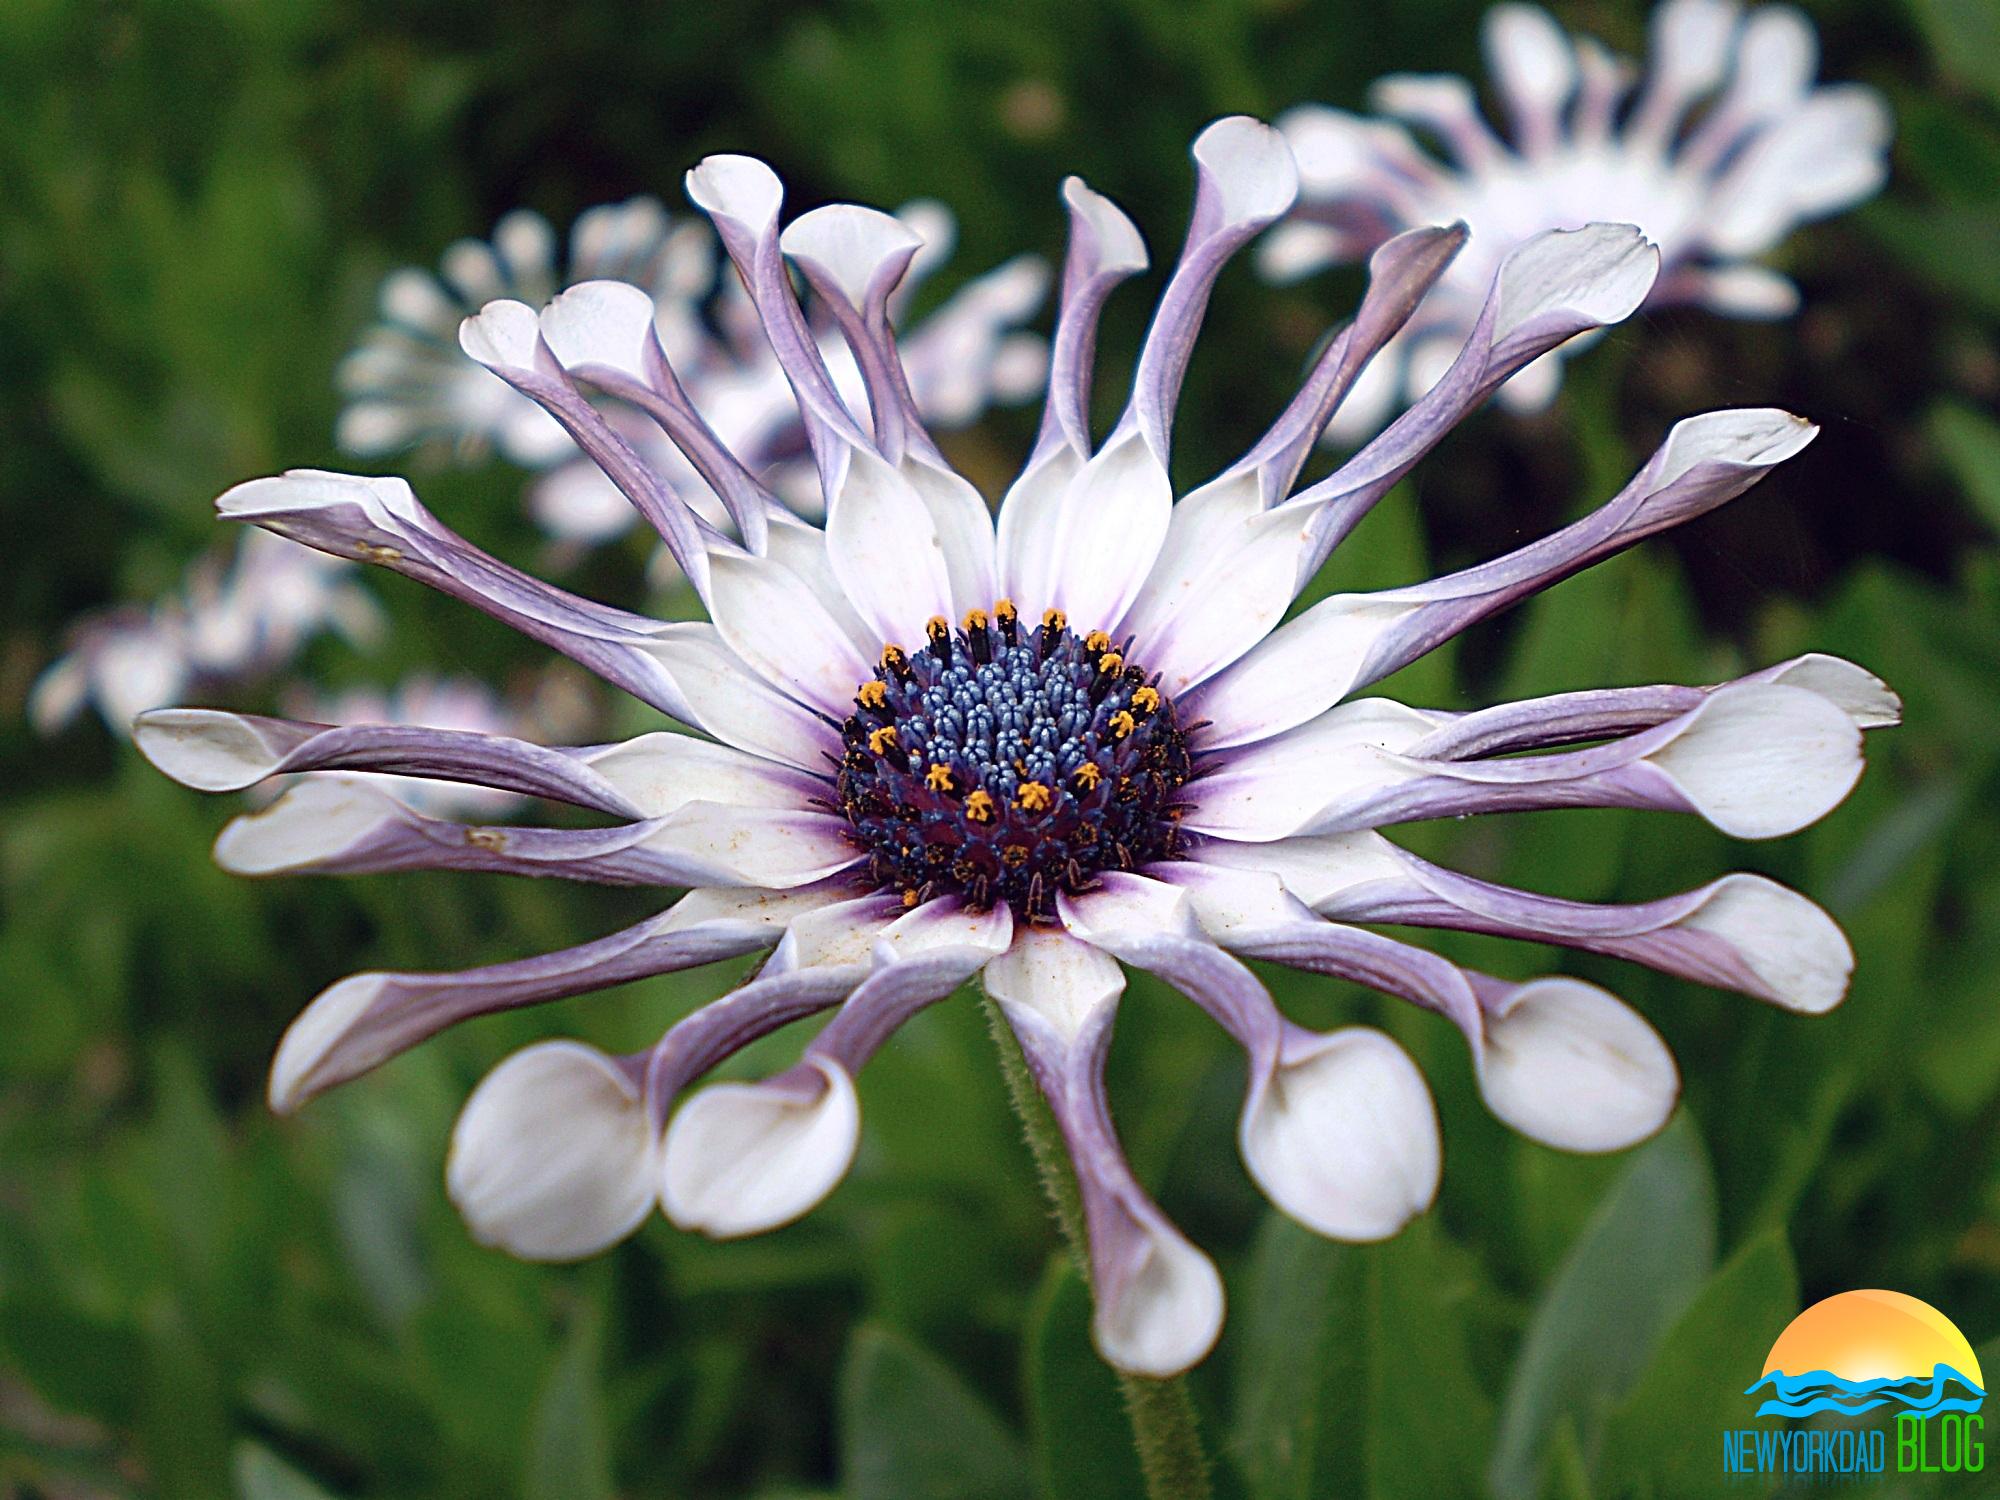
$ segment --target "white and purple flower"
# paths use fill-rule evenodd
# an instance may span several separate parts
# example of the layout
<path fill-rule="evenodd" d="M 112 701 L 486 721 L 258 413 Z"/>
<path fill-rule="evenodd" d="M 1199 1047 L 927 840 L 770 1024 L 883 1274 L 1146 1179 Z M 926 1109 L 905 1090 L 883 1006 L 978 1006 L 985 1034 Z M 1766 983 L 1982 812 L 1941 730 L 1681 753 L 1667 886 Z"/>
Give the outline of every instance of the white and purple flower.
<path fill-rule="evenodd" d="M 370 457 L 425 443 L 444 443 L 465 457 L 491 450 L 539 474 L 528 494 L 529 510 L 545 531 L 561 541 L 594 546 L 623 534 L 637 519 L 629 502 L 544 410 L 466 356 L 458 344 L 458 324 L 492 300 L 508 298 L 540 309 L 562 288 L 592 281 L 626 281 L 652 297 L 661 347 L 676 377 L 729 451 L 778 495 L 814 516 L 822 502 L 785 372 L 735 277 L 718 277 L 716 237 L 700 219 L 675 220 L 657 200 L 643 197 L 587 210 L 573 225 L 566 260 L 558 266 L 555 233 L 540 215 L 522 209 L 501 219 L 490 243 L 465 239 L 446 250 L 436 274 L 405 267 L 383 282 L 379 322 L 343 364 L 339 381 L 348 401 L 336 433 L 344 450 Z M 1042 260 L 1023 255 L 968 283 L 902 339 L 900 355 L 917 409 L 932 429 L 964 427 L 994 404 L 1018 404 L 1043 390 L 1047 346 L 1019 326 L 1040 308 L 1050 278 Z M 706 521 L 723 525 L 726 511 L 695 468 L 653 423 L 615 410 L 607 418 Z M 919 244 L 889 309 L 899 315 L 920 282 L 949 256 L 957 232 L 951 214 L 935 202 L 907 204 L 897 215 Z M 836 327 L 815 327 L 819 354 L 844 402 L 867 419 L 867 383 Z"/>
<path fill-rule="evenodd" d="M 1649 66 L 1635 95 L 1631 67 L 1588 36 L 1570 36 L 1538 6 L 1508 2 L 1487 12 L 1484 37 L 1488 66 L 1511 125 L 1506 140 L 1480 114 L 1471 84 L 1451 75 L 1396 75 L 1374 85 L 1372 119 L 1313 104 L 1294 109 L 1279 121 L 1297 155 L 1302 187 L 1294 217 L 1259 247 L 1265 273 L 1288 280 L 1326 265 L 1361 261 L 1392 236 L 1412 227 L 1463 220 L 1472 238 L 1402 334 L 1386 349 L 1329 427 L 1335 439 L 1358 441 L 1443 375 L 1471 330 L 1496 271 L 1510 253 L 1537 233 L 1598 222 L 1634 223 L 1659 249 L 1663 266 L 1648 305 L 1697 304 L 1735 318 L 1782 318 L 1796 310 L 1799 292 L 1788 278 L 1757 262 L 1802 223 L 1834 213 L 1876 194 L 1886 178 L 1891 122 L 1886 103 L 1871 89 L 1853 84 L 1814 85 L 1818 42 L 1807 18 L 1787 4 L 1744 10 L 1733 0 L 1666 0 L 1652 14 Z M 1500 400 L 1513 411 L 1538 411 L 1555 397 L 1570 347 L 1546 353 L 1501 388 Z M 1444 147 L 1445 163 L 1421 148 L 1404 127 L 1415 126 Z"/>
<path fill-rule="evenodd" d="M 42 735 L 58 733 L 92 705 L 115 732 L 125 735 L 139 712 L 180 701 L 191 692 L 213 693 L 266 677 L 290 663 L 311 640 L 331 630 L 358 644 L 372 638 L 380 628 L 379 610 L 347 561 L 263 532 L 247 533 L 231 553 L 204 555 L 189 571 L 180 593 L 149 606 L 119 606 L 85 615 L 70 627 L 69 650 L 41 673 L 27 704 L 29 720 Z"/>
<path fill-rule="evenodd" d="M 1534 808 L 1613 806 L 1690 813 L 1745 839 L 1789 834 L 1835 807 L 1861 773 L 1861 730 L 1895 722 L 1897 699 L 1860 666 L 1809 655 L 1722 685 L 1615 687 L 1456 713 L 1363 695 L 1369 686 L 1462 630 L 1607 555 L 1727 502 L 1813 438 L 1811 425 L 1780 410 L 1723 410 L 1689 418 L 1602 509 L 1503 558 L 1430 582 L 1288 610 L 1331 551 L 1461 418 L 1528 362 L 1639 307 L 1655 282 L 1658 252 L 1626 225 L 1539 234 L 1506 256 L 1452 369 L 1347 465 L 1303 488 L 1297 478 L 1325 423 L 1463 249 L 1464 227 L 1412 229 L 1374 252 L 1366 296 L 1264 438 L 1219 476 L 1176 500 L 1168 474 L 1173 414 L 1200 320 L 1224 263 L 1292 206 L 1298 176 L 1279 132 L 1233 117 L 1198 138 L 1196 205 L 1116 426 L 1100 440 L 1087 422 L 1096 322 L 1110 292 L 1147 262 L 1131 221 L 1077 179 L 1064 186 L 1072 226 L 1040 439 L 997 512 L 943 460 L 916 412 L 888 311 L 918 241 L 894 216 L 840 204 L 780 224 L 781 183 L 760 160 L 712 156 L 688 175 L 690 197 L 713 218 L 792 388 L 827 506 L 823 529 L 786 509 L 718 436 L 671 367 L 652 299 L 626 283 L 586 283 L 536 310 L 499 300 L 463 325 L 466 351 L 553 416 L 660 534 L 709 616 L 670 624 L 589 601 L 523 574 L 451 533 L 400 480 L 300 471 L 231 489 L 220 513 L 432 584 L 573 658 L 688 729 L 573 750 L 472 733 L 295 724 L 192 709 L 146 715 L 138 744 L 168 775 L 209 791 L 318 771 L 221 835 L 219 861 L 242 874 L 451 868 L 687 889 L 655 918 L 577 948 L 460 973 L 363 972 L 321 993 L 279 1046 L 269 1095 L 286 1112 L 461 1020 L 765 949 L 755 976 L 628 1057 L 561 1040 L 528 1047 L 479 1085 L 454 1130 L 447 1185 L 478 1239 L 530 1258 L 579 1258 L 622 1240 L 660 1207 L 680 1227 L 731 1237 L 788 1223 L 836 1186 L 857 1148 L 857 1073 L 899 1025 L 977 975 L 1012 1026 L 1068 1144 L 1085 1204 L 1099 1347 L 1122 1370 L 1166 1376 L 1204 1357 L 1223 1321 L 1219 1274 L 1148 1197 L 1118 1148 L 1102 1068 L 1128 966 L 1157 973 L 1217 1019 L 1250 1059 L 1239 1146 L 1249 1172 L 1282 1210 L 1329 1236 L 1388 1237 L 1431 1203 L 1441 1171 L 1438 1125 L 1423 1077 L 1386 1033 L 1357 1025 L 1317 1034 L 1282 1016 L 1244 956 L 1356 981 L 1440 1013 L 1463 1032 L 1490 1108 L 1533 1138 L 1577 1150 L 1616 1150 L 1658 1130 L 1677 1098 L 1676 1066 L 1647 1022 L 1600 987 L 1569 977 L 1508 981 L 1473 972 L 1359 924 L 1454 927 L 1604 952 L 1807 1013 L 1839 1002 L 1853 962 L 1839 928 L 1807 898 L 1753 874 L 1632 907 L 1580 904 L 1504 888 L 1420 861 L 1380 831 L 1412 820 Z M 598 828 L 470 827 L 429 817 L 334 769 L 458 779 L 594 810 Z M 653 419 L 727 509 L 730 532 L 710 523 L 602 417 L 586 386 Z M 832 1018 L 777 1077 L 682 1091 L 749 1041 L 821 1011 Z M 847 341 L 868 392 L 866 420 L 841 396 L 790 278 L 789 259 Z"/>

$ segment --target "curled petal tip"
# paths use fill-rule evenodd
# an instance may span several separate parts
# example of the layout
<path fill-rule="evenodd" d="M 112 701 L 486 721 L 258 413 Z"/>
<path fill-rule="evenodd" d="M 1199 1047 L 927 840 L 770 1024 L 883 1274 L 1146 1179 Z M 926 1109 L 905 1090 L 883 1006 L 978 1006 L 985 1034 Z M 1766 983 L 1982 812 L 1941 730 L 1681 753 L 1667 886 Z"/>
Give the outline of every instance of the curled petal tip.
<path fill-rule="evenodd" d="M 1419 1071 L 1401 1047 L 1381 1032 L 1356 1027 L 1295 1041 L 1267 1085 L 1252 1092 L 1238 1133 L 1245 1161 L 1259 1185 L 1280 1209 L 1318 1233 L 1347 1241 L 1374 1241 L 1392 1236 L 1433 1202 L 1441 1174 L 1441 1149 L 1432 1099 Z"/>
<path fill-rule="evenodd" d="M 267 1093 L 270 1108 L 279 1115 L 290 1115 L 337 1079 L 324 1080 L 317 1076 L 326 1060 L 375 1001 L 383 986 L 383 975 L 367 973 L 345 977 L 319 994 L 291 1023 L 280 1042 L 272 1063 Z"/>
<path fill-rule="evenodd" d="M 723 1239 L 773 1230 L 802 1216 L 827 1196 L 846 1173 L 858 1145 L 859 1113 L 853 1082 L 844 1068 L 814 1057 L 817 1081 L 791 1076 L 758 1084 L 716 1083 L 687 1101 L 668 1128 L 664 1154 L 661 1199 L 667 1215 L 678 1227 Z"/>
<path fill-rule="evenodd" d="M 1289 143 L 1278 129 L 1248 116 L 1230 116 L 1212 123 L 1198 137 L 1192 150 L 1199 168 L 1219 193 L 1223 218 L 1230 225 L 1275 221 L 1290 208 L 1299 190 L 1299 172 Z"/>
<path fill-rule="evenodd" d="M 1133 1264 L 1121 1268 L 1115 1284 L 1100 1288 L 1092 1333 L 1105 1361 L 1127 1374 L 1162 1380 L 1183 1373 L 1209 1354 L 1219 1336 L 1224 1318 L 1225 1295 L 1220 1276 L 1206 1255 L 1168 1228 L 1161 1225 L 1137 1247 Z"/>
<path fill-rule="evenodd" d="M 1853 720 L 1838 705 L 1806 689 L 1775 683 L 1748 682 L 1721 687 L 1687 717 L 1685 728 L 1645 760 L 1666 775 L 1697 812 L 1726 833 L 1751 840 L 1793 833 L 1826 815 L 1844 799 L 1862 773 L 1861 738 Z"/>
<path fill-rule="evenodd" d="M 866 307 L 879 276 L 893 267 L 896 275 L 925 243 L 922 235 L 896 216 L 855 204 L 832 204 L 804 213 L 785 228 L 779 239 L 782 252 L 798 261 L 812 263 L 856 308 Z"/>
<path fill-rule="evenodd" d="M 560 364 L 568 368 L 586 365 L 606 366 L 644 380 L 643 356 L 657 310 L 652 298 L 637 286 L 621 281 L 601 280 L 581 283 L 558 294 L 538 318 L 539 332 Z"/>
<path fill-rule="evenodd" d="M 1599 988 L 1573 979 L 1549 978 L 1515 987 L 1484 1021 L 1484 1041 L 1477 1060 L 1481 1093 L 1496 1117 L 1531 1138 L 1561 1149 L 1591 1153 L 1622 1150 L 1649 1137 L 1667 1123 L 1678 1097 L 1679 1077 L 1672 1056 L 1651 1026 L 1632 1009 Z"/>
<path fill-rule="evenodd" d="M 134 744 L 153 766 L 180 784 L 199 790 L 215 792 L 243 790 L 265 777 L 280 759 L 241 715 L 217 710 L 195 709 L 158 709 L 139 714 L 133 725 Z"/>
<path fill-rule="evenodd" d="M 1842 930 L 1825 911 L 1801 894 L 1761 876 L 1739 873 L 1717 882 L 1706 901 L 1679 924 L 1685 929 L 1709 933 L 1728 944 L 1761 985 L 1762 997 L 1793 1012 L 1817 1015 L 1833 1009 L 1845 996 L 1854 966 L 1853 952 Z"/>
<path fill-rule="evenodd" d="M 447 1189 L 476 1240 L 526 1259 L 552 1261 L 578 1260 L 608 1248 L 636 1230 L 656 1202 L 658 1145 L 641 1092 L 630 1075 L 611 1058 L 583 1044 L 557 1040 L 530 1047 L 504 1061 L 474 1090 L 454 1128 L 447 1167 Z"/>
<path fill-rule="evenodd" d="M 218 864 L 229 873 L 252 876 L 306 869 L 354 847 L 374 831 L 398 819 L 401 809 L 391 798 L 352 778 L 331 776 L 309 780 L 287 791 L 268 807 L 233 819 L 218 836 L 213 853 Z"/>
<path fill-rule="evenodd" d="M 1063 197 L 1071 213 L 1091 234 L 1096 268 L 1101 272 L 1135 274 L 1147 268 L 1148 257 L 1143 237 L 1127 215 L 1109 198 L 1089 187 L 1081 177 L 1070 176 L 1062 184 Z"/>
<path fill-rule="evenodd" d="M 686 190 L 691 201 L 710 215 L 734 219 L 756 228 L 774 223 L 782 206 L 783 186 L 775 170 L 758 158 L 737 154 L 719 154 L 706 157 L 686 175 Z"/>
<path fill-rule="evenodd" d="M 510 299 L 497 299 L 486 304 L 479 313 L 466 318 L 459 326 L 458 338 L 462 351 L 477 363 L 487 367 L 526 369 L 532 367 L 540 335 L 537 313 L 524 303 Z"/>

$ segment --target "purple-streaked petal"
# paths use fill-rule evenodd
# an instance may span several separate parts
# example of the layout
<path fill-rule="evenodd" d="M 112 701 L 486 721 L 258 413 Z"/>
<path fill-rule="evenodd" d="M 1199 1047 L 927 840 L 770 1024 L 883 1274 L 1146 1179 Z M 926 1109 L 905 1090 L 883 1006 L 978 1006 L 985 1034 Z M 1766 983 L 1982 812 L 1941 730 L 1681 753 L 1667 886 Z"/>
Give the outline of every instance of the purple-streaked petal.
<path fill-rule="evenodd" d="M 570 1261 L 596 1254 L 632 1234 L 656 1203 L 659 1148 L 637 1081 L 614 1059 L 579 1042 L 550 1040 L 517 1052 L 490 1073 L 469 1098 L 454 1128 L 446 1172 L 447 1189 L 476 1241 L 532 1261 Z"/>
<path fill-rule="evenodd" d="M 1224 1300 L 1222 1283 L 1211 1262 L 1173 1227 L 1134 1178 L 1116 1137 L 1104 1092 L 1103 1064 L 1123 983 L 1115 963 L 1059 933 L 1030 932 L 1007 957 L 988 966 L 987 984 L 1020 1042 L 1031 1073 L 1049 1104 L 1076 1173 L 1084 1210 L 1095 1302 L 1093 1337 L 1104 1359 L 1125 1372 L 1162 1379 L 1180 1373 L 1205 1357 L 1221 1331 Z"/>
<path fill-rule="evenodd" d="M 1298 191 L 1298 172 L 1283 136 L 1272 127 L 1247 117 L 1234 115 L 1209 125 L 1191 148 L 1197 167 L 1197 193 L 1182 253 L 1158 305 L 1135 371 L 1131 404 L 1121 424 L 1142 432 L 1160 463 L 1167 462 L 1174 411 L 1197 334 L 1214 284 L 1224 266 L 1241 248 L 1291 208 Z"/>
<path fill-rule="evenodd" d="M 1239 953 L 1359 983 L 1439 1012 L 1455 1023 L 1469 1042 L 1484 1099 L 1498 1117 L 1527 1136 L 1564 1149 L 1593 1152 L 1621 1149 L 1653 1134 L 1671 1113 L 1679 1082 L 1670 1054 L 1642 1018 L 1598 988 L 1570 979 L 1545 979 L 1518 986 L 1461 970 L 1443 958 L 1367 931 L 1319 920 L 1231 935 L 1231 946 Z"/>
<path fill-rule="evenodd" d="M 1445 145 L 1461 167 L 1478 170 L 1499 169 L 1508 153 L 1479 111 L 1472 86 L 1462 77 L 1444 74 L 1398 74 L 1379 79 L 1370 90 L 1370 104 L 1380 112 L 1434 134 Z"/>
<path fill-rule="evenodd" d="M 832 315 L 854 357 L 864 384 L 878 451 L 890 465 L 899 464 L 908 450 L 936 458 L 938 454 L 916 411 L 889 320 L 891 299 L 924 241 L 920 235 L 896 216 L 854 204 L 831 204 L 804 214 L 787 226 L 780 237 L 780 250 L 798 266 Z"/>
<path fill-rule="evenodd" d="M 613 828 L 586 830 L 468 826 L 423 816 L 367 782 L 335 774 L 295 785 L 267 808 L 234 819 L 217 839 L 215 857 L 225 870 L 244 875 L 365 873 L 435 869 L 471 870 L 622 885 L 795 887 L 812 883 L 849 867 L 860 857 L 841 818 L 815 812 L 699 801 L 688 803 L 669 815 Z"/>
<path fill-rule="evenodd" d="M 784 187 L 768 165 L 747 155 L 708 156 L 686 175 L 688 197 L 710 217 L 743 281 L 771 347 L 794 392 L 826 494 L 834 493 L 849 453 L 873 447 L 841 399 L 797 299 L 784 264 L 778 222 Z"/>
<path fill-rule="evenodd" d="M 667 911 L 627 929 L 576 947 L 461 972 L 365 972 L 342 979 L 315 998 L 288 1028 L 274 1058 L 269 1085 L 269 1105 L 279 1113 L 291 1113 L 316 1095 L 362 1074 L 460 1021 L 502 1010 L 538 1004 L 732 957 L 774 944 L 795 917 L 837 901 L 841 891 L 824 887 L 785 892 L 733 889 L 692 891 Z"/>
<path fill-rule="evenodd" d="M 1505 557 L 1413 588 L 1331 597 L 1275 631 L 1264 642 L 1199 690 L 1188 706 L 1216 723 L 1207 743 L 1218 747 L 1246 743 L 1302 722 L 1360 687 L 1410 662 L 1473 623 L 1628 545 L 1726 503 L 1812 440 L 1818 429 L 1801 419 L 1773 408 L 1714 412 L 1681 421 L 1635 478 L 1599 511 Z"/>
<path fill-rule="evenodd" d="M 1702 226 L 1703 241 L 1716 256 L 1746 257 L 1767 251 L 1797 224 L 1832 213 L 1879 192 L 1887 176 L 1887 149 L 1894 130 L 1887 104 L 1873 90 L 1858 86 L 1834 86 L 1817 90 L 1806 102 L 1753 141 L 1717 184 L 1711 209 Z"/>
<path fill-rule="evenodd" d="M 542 407 L 610 478 L 655 529 L 697 591 L 705 597 L 707 585 L 706 524 L 576 388 L 542 338 L 537 312 L 522 302 L 501 300 L 489 303 L 460 327 L 460 344 L 467 355 Z"/>
<path fill-rule="evenodd" d="M 1063 269 L 1058 319 L 1050 353 L 1049 387 L 1040 434 L 1026 471 L 1031 473 L 1059 446 L 1084 459 L 1093 451 L 1089 414 L 1097 324 L 1105 301 L 1119 283 L 1147 267 L 1147 252 L 1137 229 L 1117 206 L 1075 177 L 1066 178 L 1062 190 L 1069 217 L 1069 244 Z"/>
<path fill-rule="evenodd" d="M 1058 898 L 1065 925 L 1072 934 L 1128 963 L 1158 974 L 1215 1018 L 1247 1050 L 1250 1080 L 1239 1128 L 1239 1146 L 1252 1177 L 1279 1208 L 1318 1232 L 1351 1241 L 1392 1236 L 1433 1201 L 1442 1162 L 1435 1117 L 1427 1090 L 1413 1063 L 1388 1037 L 1358 1027 L 1321 1036 L 1286 1023 L 1257 977 L 1197 927 L 1201 903 L 1190 890 L 1136 874 L 1106 874 L 1096 892 Z M 1292 902 L 1296 915 L 1269 920 L 1311 923 L 1317 920 Z"/>
<path fill-rule="evenodd" d="M 890 924 L 876 937 L 873 972 L 856 988 L 794 1067 L 763 1083 L 714 1085 L 687 1101 L 667 1128 L 661 1201 L 677 1226 L 721 1238 L 759 1232 L 792 1221 L 818 1203 L 842 1178 L 855 1152 L 860 1120 L 852 1078 L 894 1030 L 918 1010 L 945 998 L 1006 947 L 1012 932 L 1011 912 L 1003 905 L 984 913 L 966 912 L 954 902 L 933 902 Z"/>
<path fill-rule="evenodd" d="M 652 298 L 635 286 L 618 280 L 580 283 L 558 295 L 540 315 L 539 326 L 544 343 L 566 371 L 650 415 L 722 501 L 750 552 L 765 551 L 767 514 L 778 503 L 699 414 L 670 365 L 658 333 L 658 309 Z"/>
<path fill-rule="evenodd" d="M 1843 799 L 1861 772 L 1860 736 L 1851 719 L 1830 701 L 1803 689 L 1772 683 L 1740 683 L 1719 689 L 1685 715 L 1624 739 L 1582 750 L 1482 761 L 1419 760 L 1397 738 L 1414 735 L 1422 715 L 1373 699 L 1346 705 L 1295 731 L 1235 753 L 1199 786 L 1198 806 L 1185 817 L 1190 830 L 1260 843 L 1297 834 L 1348 832 L 1419 819 L 1575 806 L 1617 806 L 1693 812 L 1736 838 L 1769 838 L 1792 832 L 1822 817 Z"/>

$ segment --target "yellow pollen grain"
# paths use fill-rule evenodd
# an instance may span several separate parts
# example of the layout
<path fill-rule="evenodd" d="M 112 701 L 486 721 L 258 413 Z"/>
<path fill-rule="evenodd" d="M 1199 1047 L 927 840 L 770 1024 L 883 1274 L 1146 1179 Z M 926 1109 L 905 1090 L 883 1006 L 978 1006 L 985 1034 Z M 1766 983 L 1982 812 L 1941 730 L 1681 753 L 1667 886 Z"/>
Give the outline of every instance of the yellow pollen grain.
<path fill-rule="evenodd" d="M 1040 782 L 1030 781 L 1020 787 L 1016 796 L 1016 804 L 1026 811 L 1037 812 L 1046 810 L 1051 804 L 1052 794 L 1049 788 Z"/>
<path fill-rule="evenodd" d="M 927 635 L 933 641 L 944 638 L 949 634 L 950 628 L 948 621 L 942 616 L 933 616 L 926 623 L 925 627 Z"/>
<path fill-rule="evenodd" d="M 941 792 L 950 792 L 954 784 L 951 772 L 944 764 L 931 764 L 927 769 L 925 777 L 926 786 L 931 790 Z"/>
<path fill-rule="evenodd" d="M 907 909 L 916 907 L 918 903 L 918 892 L 911 888 L 902 893 L 901 904 Z"/>
<path fill-rule="evenodd" d="M 987 613 L 983 610 L 975 608 L 967 612 L 963 620 L 963 628 L 968 632 L 982 631 L 988 628 L 989 619 Z"/>
<path fill-rule="evenodd" d="M 976 789 L 966 797 L 965 806 L 966 816 L 973 821 L 983 823 L 991 820 L 994 810 L 994 799 L 985 789 Z"/>
<path fill-rule="evenodd" d="M 1152 686 L 1141 686 L 1133 691 L 1131 702 L 1133 708 L 1150 715 L 1160 707 L 1161 695 Z"/>
<path fill-rule="evenodd" d="M 1121 740 L 1131 734 L 1137 726 L 1137 721 L 1129 711 L 1120 710 L 1111 716 L 1109 723 L 1114 738 Z"/>
<path fill-rule="evenodd" d="M 1004 864 L 1014 868 L 1019 868 L 1027 862 L 1028 856 L 1028 850 L 1021 845 L 1009 844 L 1002 848 L 1001 857 Z"/>
<path fill-rule="evenodd" d="M 864 707 L 872 709 L 885 707 L 887 695 L 885 684 L 878 680 L 871 680 L 862 685 L 857 694 L 858 701 Z"/>
<path fill-rule="evenodd" d="M 1076 768 L 1072 778 L 1086 791 L 1094 789 L 1102 779 L 1102 770 L 1095 762 L 1085 762 Z"/>
<path fill-rule="evenodd" d="M 1042 618 L 1042 624 L 1045 629 L 1059 632 L 1067 628 L 1067 617 L 1062 610 L 1055 608 L 1047 609 Z"/>
<path fill-rule="evenodd" d="M 1004 626 L 1012 625 L 1018 617 L 1018 611 L 1011 598 L 1002 597 L 994 604 L 994 616 L 999 623 Z"/>
<path fill-rule="evenodd" d="M 890 643 L 884 646 L 882 654 L 882 665 L 885 670 L 900 673 L 907 662 L 906 652 L 898 644 Z"/>
<path fill-rule="evenodd" d="M 1112 643 L 1110 635 L 1102 630 L 1094 630 L 1085 637 L 1084 644 L 1086 650 L 1092 653 L 1099 653 L 1108 649 Z"/>
<path fill-rule="evenodd" d="M 869 749 L 873 754 L 880 755 L 888 748 L 896 745 L 898 741 L 896 728 L 892 725 L 880 727 L 871 731 L 868 738 Z"/>
<path fill-rule="evenodd" d="M 1107 651 L 1099 658 L 1098 665 L 1100 672 L 1106 675 L 1114 675 L 1122 669 L 1123 659 L 1121 655 L 1114 651 Z"/>

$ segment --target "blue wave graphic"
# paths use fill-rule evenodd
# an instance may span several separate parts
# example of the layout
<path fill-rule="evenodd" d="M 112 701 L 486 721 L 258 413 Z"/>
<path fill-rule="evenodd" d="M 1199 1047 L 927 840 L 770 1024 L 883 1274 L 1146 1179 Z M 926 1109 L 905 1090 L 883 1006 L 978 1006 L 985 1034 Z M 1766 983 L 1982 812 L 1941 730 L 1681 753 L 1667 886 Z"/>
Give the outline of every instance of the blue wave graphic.
<path fill-rule="evenodd" d="M 1938 1363 L 1930 1376 L 1885 1377 L 1864 1381 L 1850 1381 L 1823 1369 L 1796 1375 L 1775 1371 L 1765 1375 L 1744 1393 L 1751 1396 L 1768 1386 L 1775 1394 L 1759 1406 L 1756 1416 L 1773 1415 L 1800 1418 L 1825 1412 L 1855 1415 L 1900 1402 L 1905 1413 L 1925 1418 L 1943 1412 L 1971 1413 L 1980 1410 L 1985 1394 L 1981 1387 L 1948 1364 Z"/>

